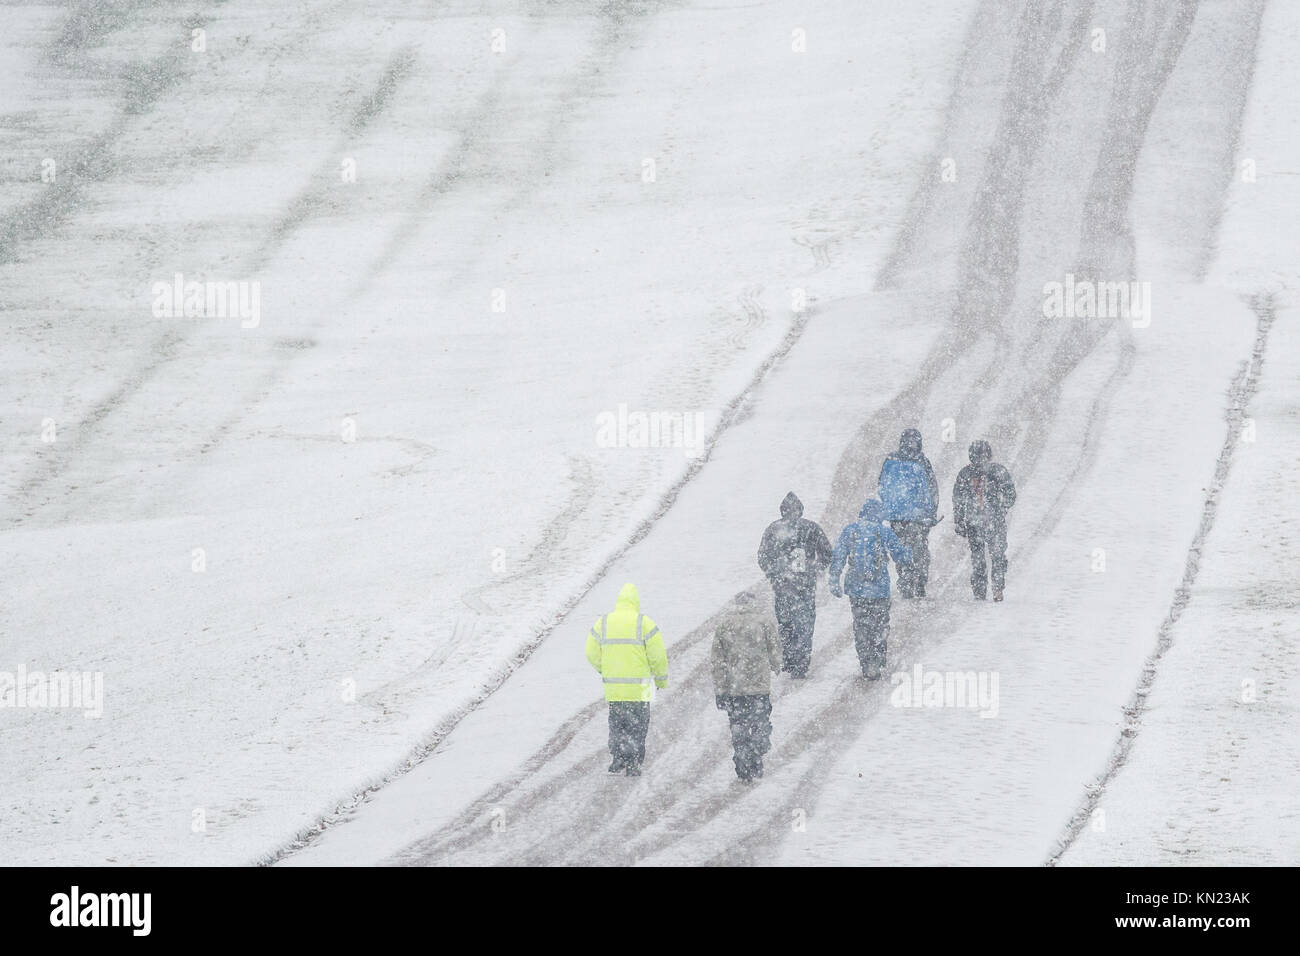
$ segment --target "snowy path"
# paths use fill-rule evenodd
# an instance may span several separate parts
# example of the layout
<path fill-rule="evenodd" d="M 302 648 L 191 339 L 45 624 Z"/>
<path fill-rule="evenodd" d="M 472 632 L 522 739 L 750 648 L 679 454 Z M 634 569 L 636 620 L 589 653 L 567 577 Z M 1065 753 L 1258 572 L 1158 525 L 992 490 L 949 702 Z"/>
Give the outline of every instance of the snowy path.
<path fill-rule="evenodd" d="M 290 863 L 387 859 L 399 863 L 999 862 L 1043 862 L 1077 804 L 1090 767 L 1104 762 L 1118 729 L 1113 715 L 1131 687 L 1171 590 L 1159 587 L 1180 567 L 1201 475 L 1186 475 L 1158 509 L 1138 499 L 1111 516 L 1167 563 L 1148 581 L 1115 573 L 1112 618 L 1125 619 L 1106 640 L 1074 641 L 1071 630 L 1111 621 L 1087 610 L 1093 597 L 1058 573 L 1062 543 L 1087 554 L 1075 528 L 1098 504 L 1098 460 L 1108 436 L 1110 477 L 1120 474 L 1131 400 L 1188 410 L 1185 420 L 1159 434 L 1149 454 L 1188 445 L 1212 471 L 1215 441 L 1197 437 L 1220 413 L 1218 397 L 1195 380 L 1152 392 L 1151 368 L 1172 362 L 1225 384 L 1250 345 L 1241 325 L 1188 318 L 1201 350 L 1181 344 L 1171 322 L 1145 333 L 1113 322 L 1043 322 L 1039 311 L 1044 283 L 1065 275 L 1140 278 L 1131 221 L 1152 118 L 1180 115 L 1235 52 L 1252 50 L 1259 13 L 1231 17 L 1190 6 L 1024 4 L 1009 31 L 1006 4 L 983 4 L 972 24 L 938 156 L 957 159 L 957 182 L 926 181 L 871 302 L 945 317 L 913 378 L 887 382 L 893 400 L 869 413 L 840 457 L 821 519 L 833 533 L 874 488 L 875 468 L 905 424 L 956 422 L 958 442 L 930 448 L 937 471 L 949 485 L 971 436 L 987 434 L 1023 489 L 1013 529 L 1011 605 L 991 611 L 965 599 L 965 559 L 952 535 L 936 531 L 934 601 L 895 608 L 890 669 L 951 659 L 962 670 L 993 670 L 1035 691 L 1035 706 L 1008 706 L 1003 719 L 916 722 L 900 737 L 888 686 L 866 686 L 857 678 L 843 606 L 821 605 L 814 678 L 776 691 L 774 748 L 763 784 L 744 790 L 731 777 L 725 726 L 713 708 L 704 655 L 720 609 L 686 635 L 670 635 L 673 681 L 652 720 L 646 776 L 635 783 L 604 776 L 604 704 L 564 712 L 565 695 L 581 684 L 560 671 L 581 667 L 574 649 L 586 620 L 578 613 L 420 767 Z M 1197 140 L 1177 144 L 1190 161 L 1188 194 L 1204 198 L 1200 230 L 1153 229 L 1185 261 L 1203 260 L 1227 176 L 1217 156 L 1239 121 L 1248 75 L 1220 87 Z M 650 565 L 655 547 L 677 555 L 692 545 L 691 501 L 686 495 L 618 569 Z M 538 732 L 510 733 L 525 720 L 553 728 L 533 750 L 509 762 L 483 755 L 526 745 Z M 1163 308 L 1195 311 L 1176 283 L 1196 281 L 1195 270 L 1170 270 Z M 1180 60 L 1185 43 L 1221 38 L 1223 53 Z M 1035 635 L 1001 635 L 1036 621 L 1038 630 L 1069 642 L 1052 654 Z M 780 373 L 759 399 L 757 416 L 783 405 Z M 1089 50 L 1089 29 L 1098 23 L 1110 26 L 1110 53 Z M 1062 677 L 1062 665 L 1084 685 L 1057 696 L 1043 691 Z M 847 764 L 859 766 L 869 795 L 854 792 Z M 611 573 L 598 589 L 612 593 L 619 575 Z M 795 354 L 819 348 L 806 336 Z M 1224 354 L 1205 358 L 1207 340 Z"/>
<path fill-rule="evenodd" d="M 1043 863 L 1057 849 L 1108 763 L 1182 577 L 1224 446 L 1224 397 L 1253 350 L 1258 273 L 1242 266 L 1271 194 L 1233 193 L 1246 210 L 1228 244 L 1219 234 L 1264 4 L 1025 0 L 826 1 L 798 11 L 745 0 L 433 4 L 234 0 L 209 7 L 72 1 L 7 9 L 0 51 L 0 303 L 8 331 L 0 403 L 0 525 L 11 587 L 0 598 L 0 667 L 103 672 L 104 718 L 28 707 L 0 712 L 0 833 L 14 862 L 227 864 L 281 858 L 286 863 Z M 767 598 L 752 552 L 788 489 L 834 534 L 873 489 L 880 459 L 905 425 L 920 425 L 946 494 L 971 438 L 988 437 L 1019 483 L 1008 603 L 972 606 L 962 542 L 939 526 L 930 601 L 894 607 L 890 667 L 1000 674 L 1000 715 L 891 707 L 890 687 L 858 680 L 845 605 L 822 594 L 813 678 L 776 688 L 774 750 L 761 786 L 737 786 L 704 663 L 711 632 L 741 587 Z M 631 579 L 669 638 L 672 686 L 655 705 L 645 778 L 606 777 L 605 706 L 580 650 L 587 628 Z M 1065 277 L 1152 280 L 1153 324 L 1041 319 L 1042 286 Z M 261 324 L 152 315 L 152 285 L 175 275 L 262 284 Z M 700 416 L 709 439 L 706 459 L 672 448 L 601 447 L 592 422 L 618 406 Z M 1140 749 L 1107 806 L 1118 832 L 1152 839 L 1144 799 L 1164 767 Z M 1114 848 L 1089 831 L 1065 860 L 1107 861 Z M 1281 103 L 1292 25 L 1264 80 Z M 1291 176 L 1286 137 L 1260 148 L 1262 166 Z M 1261 650 L 1261 669 L 1290 660 Z"/>
<path fill-rule="evenodd" d="M 1236 153 L 1265 174 L 1239 178 L 1230 191 L 1219 232 L 1220 254 L 1207 281 L 1237 290 L 1252 304 L 1258 319 L 1256 346 L 1249 363 L 1242 363 L 1224 411 L 1226 443 L 1207 495 L 1201 530 L 1188 557 L 1188 578 L 1176 593 L 1150 669 L 1143 672 L 1139 693 L 1125 715 L 1125 733 L 1107 770 L 1105 786 L 1091 792 L 1058 865 L 1295 865 L 1300 862 L 1300 797 L 1292 783 L 1300 773 L 1300 680 L 1295 569 L 1297 562 L 1295 447 L 1300 439 L 1300 347 L 1295 320 L 1300 271 L 1284 232 L 1300 219 L 1300 187 L 1292 163 L 1300 137 L 1300 101 L 1291 66 L 1300 30 L 1300 10 L 1291 5 L 1270 4 L 1264 14 L 1250 102 Z"/>
<path fill-rule="evenodd" d="M 52 710 L 4 709 L 1 831 L 16 861 L 223 864 L 257 859 L 350 798 L 398 773 L 497 686 L 575 601 L 695 480 L 689 449 L 601 447 L 593 422 L 620 406 L 740 424 L 753 411 L 749 391 L 811 321 L 792 307 L 796 289 L 814 307 L 863 295 L 912 194 L 944 95 L 945 56 L 958 43 L 967 7 L 942 0 L 871 11 L 872 30 L 843 30 L 866 16 L 857 0 L 827 3 L 803 15 L 811 54 L 794 53 L 786 11 L 744 3 L 371 4 L 232 1 L 202 10 L 148 2 L 74 3 L 7 9 L 0 50 L 4 151 L 0 158 L 0 303 L 8 328 L 1 398 L 0 513 L 8 562 L 22 586 L 0 600 L 1 671 L 74 669 L 104 673 L 104 718 Z M 829 426 L 822 406 L 804 407 L 811 447 L 795 447 L 779 429 L 765 440 L 791 449 L 766 485 L 748 469 L 744 498 L 724 487 L 706 510 L 748 533 L 792 482 L 826 488 L 829 476 L 799 469 L 803 454 L 833 460 L 878 396 L 862 394 Z M 178 273 L 195 280 L 261 282 L 261 323 L 152 315 L 152 285 Z M 715 590 L 677 599 L 682 631 L 723 601 L 750 562 L 731 540 L 696 553 Z M 918 317 L 913 335 L 890 344 L 901 376 L 929 344 L 931 328 Z M 839 339 L 866 348 L 887 314 Z"/>
<path fill-rule="evenodd" d="M 1276 318 L 1270 298 L 1256 300 L 1259 328 L 1255 350 L 1234 385 L 1226 415 L 1227 434 L 1183 580 L 1126 713 L 1126 725 L 1107 766 L 1067 830 L 1051 863 L 1068 865 L 1225 863 L 1289 865 L 1300 859 L 1300 803 L 1291 790 L 1271 787 L 1269 780 L 1294 778 L 1300 770 L 1300 745 L 1295 734 L 1297 654 L 1296 627 L 1284 619 L 1296 606 L 1293 587 L 1274 568 L 1287 565 L 1295 547 L 1282 502 L 1294 483 L 1282 461 L 1294 427 L 1295 397 L 1282 382 L 1295 380 L 1296 355 L 1293 326 L 1284 327 L 1277 343 L 1272 332 Z M 1278 556 L 1274 567 L 1258 569 L 1239 550 L 1252 534 L 1264 537 Z M 1256 420 L 1248 416 L 1257 405 L 1266 411 L 1262 421 L 1272 447 L 1254 450 Z"/>

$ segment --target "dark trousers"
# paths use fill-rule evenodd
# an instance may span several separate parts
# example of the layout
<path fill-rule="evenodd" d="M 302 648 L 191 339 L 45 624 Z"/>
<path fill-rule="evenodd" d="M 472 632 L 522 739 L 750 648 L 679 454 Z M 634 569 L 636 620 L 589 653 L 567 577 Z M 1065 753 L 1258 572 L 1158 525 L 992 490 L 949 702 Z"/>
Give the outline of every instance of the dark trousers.
<path fill-rule="evenodd" d="M 991 565 L 992 586 L 996 592 L 1004 589 L 1007 566 L 1007 545 L 1006 526 L 1002 523 L 993 523 L 985 527 L 970 527 L 967 537 L 972 563 L 971 584 L 975 597 L 982 599 L 986 596 L 989 566 Z"/>
<path fill-rule="evenodd" d="M 928 536 L 932 526 L 926 521 L 895 521 L 890 523 L 890 527 L 894 530 L 903 545 L 911 549 L 913 554 L 913 561 L 911 565 L 898 565 L 897 571 L 900 597 L 909 598 L 925 596 L 930 566 L 930 554 L 928 546 Z"/>
<path fill-rule="evenodd" d="M 886 655 L 887 630 L 889 622 L 890 598 L 870 599 L 849 597 L 852 613 L 855 645 L 864 677 L 878 677 L 885 663 Z"/>
<path fill-rule="evenodd" d="M 645 757 L 645 745 L 650 718 L 650 702 L 610 701 L 609 706 L 609 749 L 615 765 L 612 769 L 621 770 L 630 767 L 639 768 Z"/>
<path fill-rule="evenodd" d="M 775 601 L 775 612 L 781 639 L 784 669 L 796 677 L 805 677 L 810 665 L 812 650 L 812 641 L 816 618 L 815 591 L 786 587 L 778 587 L 774 589 Z"/>
<path fill-rule="evenodd" d="M 770 720 L 771 706 L 769 695 L 748 695 L 744 696 L 725 696 L 721 698 L 728 715 L 733 745 L 735 769 L 738 777 L 743 780 L 754 779 L 763 775 L 763 756 L 769 750 L 772 727 Z"/>

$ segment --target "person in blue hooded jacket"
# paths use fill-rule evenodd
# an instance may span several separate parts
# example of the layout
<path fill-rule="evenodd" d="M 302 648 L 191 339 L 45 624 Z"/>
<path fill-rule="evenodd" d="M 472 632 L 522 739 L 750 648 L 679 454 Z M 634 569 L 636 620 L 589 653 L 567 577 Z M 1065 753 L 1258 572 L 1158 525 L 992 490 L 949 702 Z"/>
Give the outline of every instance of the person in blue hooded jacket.
<path fill-rule="evenodd" d="M 922 435 L 918 429 L 908 428 L 902 432 L 898 450 L 886 457 L 879 478 L 879 496 L 885 507 L 885 518 L 904 544 L 912 550 L 914 557 L 912 566 L 898 568 L 898 591 L 900 596 L 908 599 L 925 597 L 930 565 L 928 535 L 935 524 L 939 495 L 938 484 L 931 464 L 922 450 Z"/>
<path fill-rule="evenodd" d="M 912 550 L 903 544 L 893 530 L 884 525 L 885 509 L 880 499 L 871 498 L 864 503 L 857 520 L 844 528 L 834 548 L 829 572 L 831 594 L 837 598 L 848 595 L 853 616 L 855 645 L 864 677 L 871 680 L 879 679 L 886 656 L 886 633 L 889 622 L 890 586 L 888 562 L 891 557 L 899 567 L 910 565 L 913 559 Z"/>

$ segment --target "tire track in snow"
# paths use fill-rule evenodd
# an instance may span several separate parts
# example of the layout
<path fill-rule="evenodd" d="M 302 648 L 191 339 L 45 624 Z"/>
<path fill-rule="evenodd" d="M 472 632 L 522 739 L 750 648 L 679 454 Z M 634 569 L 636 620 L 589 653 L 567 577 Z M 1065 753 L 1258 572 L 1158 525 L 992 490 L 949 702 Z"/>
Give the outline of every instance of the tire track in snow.
<path fill-rule="evenodd" d="M 173 25 L 177 35 L 173 50 L 148 60 L 131 60 L 113 76 L 120 87 L 118 108 L 106 128 L 75 152 L 72 158 L 61 164 L 58 177 L 35 198 L 0 216 L 0 265 L 16 264 L 20 245 L 49 236 L 84 204 L 87 188 L 108 179 L 120 169 L 112 150 L 129 128 L 134 117 L 149 112 L 163 94 L 188 77 L 188 32 L 206 25 L 210 18 L 195 13 Z M 79 72 L 96 71 L 88 54 L 91 49 L 128 22 L 131 14 L 144 7 L 160 5 L 138 2 L 113 7 L 84 2 L 76 4 L 67 15 L 54 41 L 46 49 L 45 58 L 57 68 Z"/>
<path fill-rule="evenodd" d="M 329 200 L 337 195 L 338 173 L 337 156 L 347 155 L 349 145 L 359 137 L 385 112 L 399 86 L 409 78 L 416 61 L 416 48 L 409 44 L 400 48 L 390 56 L 378 78 L 354 109 L 339 137 L 335 147 L 327 151 L 309 182 L 292 200 L 272 225 L 267 235 L 251 256 L 251 262 L 261 265 L 269 262 L 291 236 L 327 205 Z"/>
<path fill-rule="evenodd" d="M 493 138 L 492 121 L 506 104 L 507 84 L 514 78 L 509 70 L 501 69 L 473 108 L 465 111 L 456 126 L 457 144 L 430 174 L 416 202 L 390 234 L 383 247 L 345 301 L 354 304 L 394 262 L 428 220 L 430 208 L 458 186 L 474 180 L 484 170 L 494 171 L 494 162 L 524 159 L 524 168 L 508 170 L 516 186 L 501 204 L 496 216 L 482 215 L 479 235 L 471 240 L 461 236 L 465 262 L 473 263 L 496 232 L 497 218 L 508 214 L 536 190 L 556 163 L 556 152 L 562 131 L 580 112 L 581 104 L 599 94 L 601 78 L 625 47 L 633 45 L 636 30 L 644 29 L 653 15 L 668 5 L 666 0 L 604 0 L 593 11 L 583 6 L 549 11 L 549 15 L 581 15 L 595 20 L 594 34 L 589 47 L 577 67 L 564 73 L 565 91 L 557 96 L 543 126 L 530 140 L 527 149 L 516 148 L 503 160 L 498 154 L 500 144 Z"/>
<path fill-rule="evenodd" d="M 123 89 L 117 115 L 107 130 L 82 149 L 43 196 L 0 218 L 0 265 L 16 261 L 18 245 L 48 236 L 86 200 L 87 188 L 107 181 L 119 171 L 112 149 L 130 130 L 134 117 L 151 111 L 160 98 L 191 75 L 184 67 L 188 62 L 188 41 L 150 61 L 132 61 L 122 73 Z M 144 358 L 105 396 L 88 409 L 77 421 L 78 437 L 75 443 L 38 456 L 11 496 L 25 513 L 9 515 L 11 525 L 32 525 L 29 519 L 55 499 L 53 494 L 36 503 L 32 497 L 90 449 L 111 416 L 122 408 L 164 369 L 183 355 L 183 347 L 201 327 L 188 324 L 168 326 L 147 350 Z M 83 3 L 70 15 L 49 56 L 56 63 L 74 62 L 89 44 L 100 42 L 126 21 L 121 9 L 112 14 Z M 236 412 L 214 427 L 197 453 L 209 452 L 271 389 L 289 359 L 272 364 L 260 383 L 244 399 Z M 363 129 L 385 105 L 395 79 L 391 62 L 375 88 L 349 120 L 349 128 Z M 302 9 L 298 13 L 305 30 L 294 35 L 299 43 L 308 29 L 324 29 L 322 11 Z M 266 244 L 250 257 L 244 271 L 256 275 L 276 246 Z M 306 221 L 308 209 L 299 207 L 291 223 L 282 217 L 279 232 Z M 208 24 L 212 17 L 195 14 L 183 22 L 186 30 Z M 348 5 L 336 2 L 326 12 L 344 11 Z M 71 489 L 63 489 L 65 499 Z"/>
<path fill-rule="evenodd" d="M 1256 336 L 1250 358 L 1243 363 L 1229 390 L 1229 401 L 1225 413 L 1227 431 L 1223 445 L 1215 463 L 1213 477 L 1203 505 L 1201 519 L 1187 553 L 1182 581 L 1175 591 L 1169 611 L 1157 633 L 1156 647 L 1146 660 L 1136 688 L 1124 710 L 1123 726 L 1104 771 L 1087 790 L 1084 799 L 1048 858 L 1047 866 L 1055 866 L 1088 824 L 1099 805 L 1107 787 L 1124 768 L 1141 727 L 1149 695 L 1156 681 L 1160 662 L 1172 645 L 1174 628 L 1190 601 L 1199 573 L 1201 556 L 1214 525 L 1219 500 L 1230 471 L 1235 450 L 1240 441 L 1246 412 L 1257 391 L 1268 343 L 1268 335 L 1275 318 L 1274 304 L 1271 295 L 1260 294 L 1250 301 L 1257 318 Z"/>

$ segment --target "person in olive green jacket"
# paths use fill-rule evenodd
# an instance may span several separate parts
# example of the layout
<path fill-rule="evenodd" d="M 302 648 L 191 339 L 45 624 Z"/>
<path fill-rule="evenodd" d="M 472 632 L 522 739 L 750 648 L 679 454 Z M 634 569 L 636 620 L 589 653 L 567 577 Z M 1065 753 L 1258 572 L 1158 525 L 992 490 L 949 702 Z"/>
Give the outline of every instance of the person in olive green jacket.
<path fill-rule="evenodd" d="M 744 781 L 752 781 L 763 776 L 763 755 L 770 749 L 771 723 L 770 687 L 772 673 L 781 671 L 783 664 L 782 642 L 775 621 L 767 616 L 750 594 L 742 593 L 736 597 L 736 608 L 715 630 L 711 653 L 712 673 L 717 708 L 726 711 L 729 717 L 737 776 Z"/>
<path fill-rule="evenodd" d="M 609 769 L 610 773 L 624 772 L 628 776 L 639 776 L 645 756 L 645 745 L 650 717 L 650 705 L 656 691 L 667 688 L 668 661 L 663 637 L 654 621 L 640 612 L 639 593 L 635 585 L 627 582 L 620 590 L 614 611 L 596 620 L 586 639 L 586 658 L 601 676 L 609 709 L 609 750 L 613 759 Z"/>

